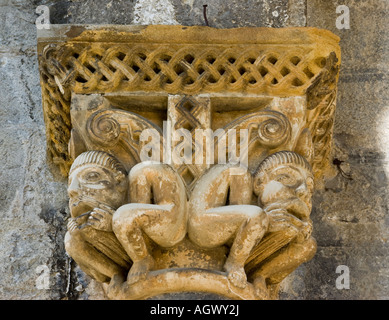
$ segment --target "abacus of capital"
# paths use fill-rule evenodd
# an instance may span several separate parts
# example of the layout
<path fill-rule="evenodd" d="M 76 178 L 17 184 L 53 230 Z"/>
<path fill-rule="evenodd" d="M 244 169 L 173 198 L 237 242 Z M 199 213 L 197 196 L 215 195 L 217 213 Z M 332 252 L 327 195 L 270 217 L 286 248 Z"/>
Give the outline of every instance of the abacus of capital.
<path fill-rule="evenodd" d="M 51 25 L 50 30 L 38 30 L 38 52 L 49 158 L 68 179 L 70 216 L 65 240 L 66 251 L 86 274 L 102 284 L 109 299 L 150 299 L 172 295 L 196 293 L 227 299 L 245 299 L 256 300 L 277 299 L 281 280 L 315 255 L 316 247 L 310 215 L 312 208 L 312 193 L 332 174 L 331 159 L 332 134 L 340 60 L 339 38 L 328 31 L 312 28 L 253 28 L 219 29 L 196 26 L 119 26 Z"/>

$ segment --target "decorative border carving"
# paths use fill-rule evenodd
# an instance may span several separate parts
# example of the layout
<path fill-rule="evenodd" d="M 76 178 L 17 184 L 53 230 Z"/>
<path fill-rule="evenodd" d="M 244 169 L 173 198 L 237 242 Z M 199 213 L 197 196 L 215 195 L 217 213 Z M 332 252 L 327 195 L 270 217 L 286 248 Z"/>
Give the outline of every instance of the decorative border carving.
<path fill-rule="evenodd" d="M 340 57 L 337 37 L 326 31 L 313 28 L 294 28 L 282 29 L 260 28 L 244 28 L 221 30 L 205 27 L 159 26 L 138 27 L 112 26 L 102 27 L 70 26 L 52 26 L 51 31 L 42 30 L 38 36 L 38 50 L 43 102 L 46 124 L 49 157 L 59 166 L 63 175 L 67 175 L 71 162 L 67 149 L 72 124 L 69 117 L 71 92 L 84 94 L 97 93 L 146 91 L 173 94 L 192 94 L 236 92 L 251 94 L 280 96 L 303 95 L 308 93 L 310 109 L 315 109 L 315 120 L 311 125 L 316 154 L 315 163 L 329 160 L 322 143 L 331 134 L 332 100 L 327 98 L 336 87 Z M 314 88 L 323 88 L 323 83 L 330 92 L 323 95 Z"/>
<path fill-rule="evenodd" d="M 145 298 L 163 293 L 187 290 L 215 293 L 232 298 L 276 299 L 280 282 L 297 267 L 314 256 L 317 246 L 312 234 L 313 224 L 310 218 L 313 191 L 331 172 L 331 144 L 340 58 L 339 39 L 327 31 L 310 28 L 271 29 L 253 28 L 221 30 L 203 27 L 161 26 L 138 27 L 128 26 L 53 26 L 53 30 L 41 32 L 38 38 L 39 61 L 49 155 L 59 166 L 63 175 L 67 176 L 70 164 L 68 195 L 71 216 L 65 240 L 66 251 L 88 275 L 100 282 L 109 283 L 107 295 L 114 299 Z"/>

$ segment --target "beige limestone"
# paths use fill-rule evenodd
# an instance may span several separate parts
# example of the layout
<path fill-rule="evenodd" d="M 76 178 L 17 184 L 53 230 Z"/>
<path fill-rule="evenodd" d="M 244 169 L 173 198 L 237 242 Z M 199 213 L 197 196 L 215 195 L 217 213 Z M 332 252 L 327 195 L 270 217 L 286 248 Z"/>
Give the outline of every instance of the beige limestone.
<path fill-rule="evenodd" d="M 191 291 L 214 293 L 233 299 L 276 299 L 280 282 L 298 266 L 313 257 L 316 249 L 310 217 L 312 193 L 332 171 L 329 160 L 340 57 L 338 38 L 327 31 L 310 28 L 245 28 L 222 30 L 204 27 L 162 26 L 71 26 L 63 27 L 53 26 L 52 31 L 42 31 L 39 38 L 41 81 L 49 152 L 66 176 L 73 162 L 69 177 L 69 193 L 72 218 L 69 223 L 66 244 L 67 251 L 87 274 L 105 284 L 110 299 L 143 299 L 165 293 Z M 201 146 L 203 154 L 197 159 L 193 151 L 200 148 L 195 133 L 196 129 L 221 131 Z M 184 163 L 176 162 L 177 158 L 182 158 L 182 137 L 176 137 L 180 129 L 186 129 L 190 156 Z M 238 163 L 230 160 L 235 150 L 240 157 Z M 209 152 L 214 156 L 212 162 L 207 162 Z M 233 145 L 221 143 L 233 140 Z"/>
<path fill-rule="evenodd" d="M 294 96 L 307 94 L 312 135 L 315 142 L 315 167 L 319 179 L 328 169 L 328 148 L 324 148 L 325 142 L 332 133 L 332 120 L 340 59 L 339 38 L 327 30 L 312 28 L 240 28 L 223 30 L 207 27 L 163 26 L 51 26 L 51 30 L 38 30 L 38 49 L 40 64 L 42 93 L 45 112 L 49 154 L 66 176 L 71 162 L 67 149 L 72 124 L 69 117 L 71 92 L 82 94 L 141 91 L 191 95 L 205 93 L 226 93 L 263 94 L 273 96 Z"/>
<path fill-rule="evenodd" d="M 70 171 L 68 192 L 70 200 L 69 205 L 71 213 L 71 217 L 68 222 L 68 231 L 65 236 L 65 248 L 68 253 L 88 275 L 101 282 L 106 282 L 116 274 L 128 269 L 131 263 L 129 258 L 112 231 L 112 215 L 119 206 L 127 201 L 127 175 L 123 166 L 114 158 L 105 152 L 87 151 L 79 156 L 73 164 Z"/>

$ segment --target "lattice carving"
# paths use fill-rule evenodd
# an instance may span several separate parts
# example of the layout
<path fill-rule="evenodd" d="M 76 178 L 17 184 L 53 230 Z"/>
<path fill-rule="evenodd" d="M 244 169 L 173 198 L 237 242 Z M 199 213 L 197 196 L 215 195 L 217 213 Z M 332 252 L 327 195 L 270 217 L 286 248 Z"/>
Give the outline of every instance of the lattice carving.
<path fill-rule="evenodd" d="M 174 96 L 170 98 L 169 107 L 169 119 L 171 120 L 172 130 L 172 137 L 175 137 L 174 131 L 184 129 L 188 130 L 190 137 L 190 144 L 192 151 L 194 151 L 201 147 L 196 144 L 196 130 L 199 129 L 203 130 L 210 128 L 210 101 L 206 98 L 196 98 L 188 96 Z M 186 161 L 181 164 L 173 164 L 184 181 L 189 193 L 193 188 L 196 182 L 202 174 L 210 165 L 206 165 L 205 154 L 200 164 L 196 164 L 195 156 L 196 152 L 191 152 L 190 159 L 191 164 Z M 181 156 L 179 153 L 180 151 L 178 139 L 174 138 L 172 144 L 172 151 L 173 161 Z"/>
<path fill-rule="evenodd" d="M 263 91 L 276 92 L 282 91 L 291 92 L 297 89 L 304 90 L 311 84 L 311 79 L 321 72 L 320 62 L 327 57 L 315 57 L 310 48 L 263 48 L 256 46 L 239 46 L 231 48 L 226 46 L 178 45 L 159 45 L 149 44 L 145 45 L 105 44 L 97 43 L 90 45 L 79 43 L 73 43 L 60 46 L 56 49 L 56 59 L 62 70 L 63 75 L 58 75 L 61 83 L 68 82 L 76 93 L 85 93 L 115 91 L 123 90 L 128 91 L 146 90 L 151 91 L 163 91 L 173 94 L 181 93 L 188 94 L 195 94 L 201 92 L 217 92 L 224 91 L 256 93 Z"/>
<path fill-rule="evenodd" d="M 71 126 L 69 116 L 70 92 L 81 94 L 142 91 L 192 95 L 196 94 L 229 92 L 234 93 L 261 94 L 278 96 L 303 95 L 314 87 L 317 82 L 323 82 L 323 74 L 328 74 L 328 61 L 335 61 L 334 68 L 339 64 L 329 55 L 339 58 L 334 40 L 328 35 L 321 37 L 315 29 L 273 30 L 261 29 L 259 34 L 244 29 L 243 36 L 236 34 L 234 30 L 225 30 L 222 42 L 217 30 L 197 29 L 197 34 L 191 33 L 185 36 L 186 28 L 167 27 L 168 31 L 157 37 L 153 27 L 148 27 L 143 38 L 138 37 L 138 32 L 117 33 L 103 30 L 86 31 L 75 38 L 52 42 L 44 38 L 39 40 L 39 58 L 43 99 L 47 126 L 48 154 L 60 167 L 65 176 L 71 163 L 67 150 Z M 317 155 L 324 153 L 319 142 L 315 148 Z M 274 33 L 277 43 L 267 37 L 265 32 Z M 315 140 L 321 140 L 314 135 L 322 135 L 321 130 L 312 131 Z M 336 87 L 337 71 L 331 73 Z M 317 120 L 323 124 L 320 112 L 316 112 Z M 314 159 L 317 163 L 328 156 L 324 155 Z M 325 108 L 319 108 L 324 114 Z M 318 105 L 313 100 L 311 105 Z M 174 39 L 168 34 L 174 34 Z"/>
<path fill-rule="evenodd" d="M 336 92 L 337 78 L 339 71 L 338 59 L 335 53 L 331 53 L 329 57 L 321 62 L 324 67 L 313 83 L 307 90 L 307 107 L 309 111 L 309 117 L 308 121 L 310 124 L 309 128 L 312 134 L 312 141 L 314 148 L 314 158 L 312 162 L 313 171 L 315 174 L 316 179 L 320 184 L 320 177 L 318 173 L 322 174 L 323 171 L 329 170 L 334 119 L 334 114 L 336 106 Z"/>
<path fill-rule="evenodd" d="M 87 275 L 105 284 L 107 296 L 112 299 L 145 299 L 167 293 L 193 292 L 212 293 L 232 299 L 276 299 L 280 284 L 294 269 L 314 256 L 318 244 L 312 236 L 313 224 L 311 217 L 313 191 L 331 172 L 331 145 L 340 57 L 338 38 L 327 31 L 308 28 L 268 29 L 249 28 L 225 30 L 197 27 L 167 26 L 113 26 L 102 28 L 90 26 L 53 26 L 38 37 L 39 62 L 49 155 L 59 166 L 65 177 L 70 167 L 68 188 L 70 216 L 65 242 L 66 251 Z"/>

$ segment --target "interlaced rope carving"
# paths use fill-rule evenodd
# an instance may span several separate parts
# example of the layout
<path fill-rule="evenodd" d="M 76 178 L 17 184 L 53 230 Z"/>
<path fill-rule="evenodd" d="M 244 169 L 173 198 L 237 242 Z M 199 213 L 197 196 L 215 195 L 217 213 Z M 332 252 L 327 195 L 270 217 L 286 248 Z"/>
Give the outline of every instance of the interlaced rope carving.
<path fill-rule="evenodd" d="M 319 174 L 322 175 L 324 171 L 328 170 L 330 163 L 330 155 L 334 122 L 334 114 L 336 106 L 336 96 L 337 92 L 336 87 L 337 77 L 339 70 L 338 60 L 335 54 L 331 53 L 327 59 L 321 61 L 323 68 L 322 70 L 313 83 L 307 90 L 307 100 L 309 115 L 310 130 L 312 134 L 312 141 L 314 148 L 314 157 L 312 167 L 317 181 L 320 182 L 320 178 Z M 321 170 L 316 169 L 321 168 Z"/>
<path fill-rule="evenodd" d="M 199 146 L 196 145 L 195 136 L 195 129 L 206 129 L 206 125 L 202 124 L 198 117 L 203 111 L 204 106 L 203 106 L 194 99 L 190 97 L 184 97 L 175 107 L 179 114 L 178 120 L 174 126 L 174 130 L 178 130 L 182 128 L 186 129 L 190 132 L 191 136 L 192 150 L 196 150 Z M 193 152 L 192 157 L 192 164 L 188 164 L 184 163 L 177 168 L 177 172 L 183 177 L 183 180 L 187 188 L 188 192 L 192 191 L 197 181 L 200 177 L 203 172 L 206 168 L 206 165 L 195 165 L 195 155 Z M 173 153 L 177 153 L 176 146 L 174 146 Z"/>
<path fill-rule="evenodd" d="M 96 93 L 143 91 L 191 95 L 203 93 L 232 92 L 275 95 L 273 96 L 304 95 L 325 69 L 327 58 L 322 56 L 310 46 L 264 45 L 253 44 L 243 45 L 162 44 L 142 43 L 131 44 L 117 43 L 100 43 L 66 42 L 56 47 L 51 46 L 40 55 L 41 82 L 47 127 L 48 150 L 52 159 L 60 166 L 62 173 L 66 176 L 70 163 L 67 147 L 71 128 L 69 112 L 71 92 L 83 94 Z M 316 118 L 321 124 L 313 134 L 316 145 L 315 150 L 316 154 L 322 154 L 325 142 L 331 132 L 332 113 L 323 121 L 321 113 L 328 114 L 322 103 L 315 102 L 311 105 L 321 106 L 319 114 L 316 111 Z M 322 128 L 327 127 L 331 128 L 322 136 Z M 315 157 L 316 163 L 327 156 Z M 331 103 L 327 104 L 330 109 Z"/>
<path fill-rule="evenodd" d="M 279 50 L 262 48 L 255 46 L 237 46 L 233 47 L 219 46 L 189 45 L 183 46 L 161 45 L 156 46 L 140 44 L 136 45 L 117 44 L 112 46 L 99 44 L 86 45 L 81 43 L 75 43 L 62 46 L 57 53 L 57 60 L 64 70 L 63 78 L 67 79 L 71 73 L 73 90 L 78 93 L 102 92 L 123 90 L 128 91 L 144 90 L 151 91 L 162 91 L 174 94 L 180 93 L 189 94 L 196 94 L 200 92 L 218 92 L 222 91 L 255 93 L 264 92 L 274 93 L 281 91 L 289 93 L 305 90 L 311 83 L 311 79 L 320 72 L 321 68 L 319 63 L 320 59 L 314 59 L 310 48 L 290 48 L 280 47 Z"/>
<path fill-rule="evenodd" d="M 48 155 L 59 168 L 62 175 L 66 176 L 70 168 L 71 162 L 68 150 L 68 144 L 70 137 L 71 126 L 70 117 L 70 99 L 60 92 L 60 90 L 54 80 L 53 76 L 47 72 L 47 66 L 41 67 L 41 77 L 42 99 L 46 128 L 47 151 Z"/>

